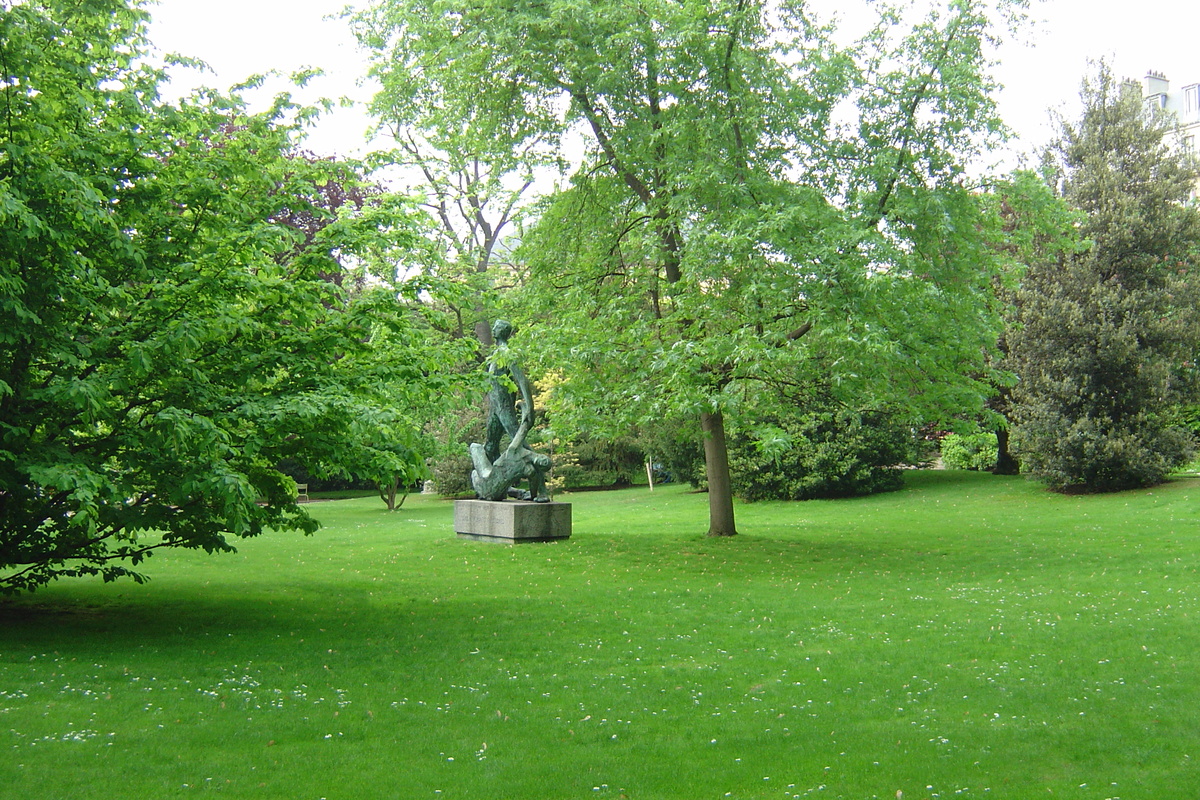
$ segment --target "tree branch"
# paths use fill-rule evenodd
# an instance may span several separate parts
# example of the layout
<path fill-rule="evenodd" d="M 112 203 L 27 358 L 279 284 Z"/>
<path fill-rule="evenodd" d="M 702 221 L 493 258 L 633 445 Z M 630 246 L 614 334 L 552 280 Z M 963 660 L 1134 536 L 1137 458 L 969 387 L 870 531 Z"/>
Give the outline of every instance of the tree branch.
<path fill-rule="evenodd" d="M 894 168 L 876 205 L 875 212 L 868 227 L 875 227 L 886 215 L 888 205 L 898 183 L 906 161 L 909 155 L 908 151 L 916 123 L 916 114 L 934 82 L 935 77 L 949 56 L 950 48 L 958 36 L 961 29 L 960 18 L 956 16 L 948 26 L 946 36 L 938 53 L 928 71 L 922 76 L 919 88 L 912 97 L 903 115 L 903 124 L 901 128 L 904 132 L 900 140 Z"/>

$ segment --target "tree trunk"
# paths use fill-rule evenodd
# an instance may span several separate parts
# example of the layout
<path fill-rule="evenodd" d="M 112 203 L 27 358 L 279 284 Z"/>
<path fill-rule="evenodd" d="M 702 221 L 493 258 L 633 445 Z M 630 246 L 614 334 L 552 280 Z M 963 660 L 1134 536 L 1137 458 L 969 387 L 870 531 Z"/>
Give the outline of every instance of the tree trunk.
<path fill-rule="evenodd" d="M 477 339 L 483 347 L 481 351 L 481 359 L 486 357 L 485 352 L 494 345 L 494 341 L 491 330 L 491 323 L 485 318 L 481 318 L 475 324 L 475 334 Z M 482 313 L 482 306 L 476 306 L 476 313 Z"/>
<path fill-rule="evenodd" d="M 395 511 L 395 498 L 398 490 L 399 478 L 395 477 L 389 482 L 378 482 L 378 486 L 380 498 L 384 501 L 388 511 Z"/>
<path fill-rule="evenodd" d="M 992 470 L 993 474 L 1002 475 L 1016 475 L 1020 473 L 1019 463 L 1009 450 L 1009 441 L 1010 435 L 1007 426 L 996 430 L 997 442 L 997 461 Z"/>
<path fill-rule="evenodd" d="M 707 536 L 729 536 L 736 535 L 729 466 L 723 417 L 721 411 L 701 413 L 701 426 L 704 433 L 704 448 L 706 468 L 710 517 L 710 526 Z"/>

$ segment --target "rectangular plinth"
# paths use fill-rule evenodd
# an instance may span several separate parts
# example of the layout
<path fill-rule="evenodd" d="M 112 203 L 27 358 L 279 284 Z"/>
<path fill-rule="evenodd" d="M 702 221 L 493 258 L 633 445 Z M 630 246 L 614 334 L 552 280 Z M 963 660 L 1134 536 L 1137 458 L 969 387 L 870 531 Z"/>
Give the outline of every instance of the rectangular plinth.
<path fill-rule="evenodd" d="M 455 502 L 454 515 L 455 530 L 459 538 L 514 543 L 550 541 L 569 538 L 571 534 L 571 504 L 558 502 L 538 503 L 511 500 L 499 501 L 471 500 L 459 500 Z"/>

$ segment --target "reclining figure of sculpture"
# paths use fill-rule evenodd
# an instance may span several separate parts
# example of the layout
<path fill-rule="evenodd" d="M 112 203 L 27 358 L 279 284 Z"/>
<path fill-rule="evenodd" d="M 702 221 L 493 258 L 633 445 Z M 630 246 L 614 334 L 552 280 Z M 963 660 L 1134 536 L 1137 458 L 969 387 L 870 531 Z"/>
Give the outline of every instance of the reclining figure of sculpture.
<path fill-rule="evenodd" d="M 471 481 L 477 496 L 485 500 L 502 500 L 511 497 L 539 502 L 549 502 L 544 478 L 551 465 L 550 458 L 529 448 L 525 442 L 533 424 L 534 410 L 532 394 L 527 378 L 519 366 L 507 360 L 508 340 L 516 329 L 506 320 L 497 320 L 492 331 L 497 346 L 489 371 L 491 378 L 491 387 L 488 393 L 488 424 L 485 444 L 472 443 L 469 448 L 473 466 Z M 529 479 L 529 491 L 513 488 L 524 479 Z M 505 434 L 512 439 L 502 453 L 499 446 Z"/>

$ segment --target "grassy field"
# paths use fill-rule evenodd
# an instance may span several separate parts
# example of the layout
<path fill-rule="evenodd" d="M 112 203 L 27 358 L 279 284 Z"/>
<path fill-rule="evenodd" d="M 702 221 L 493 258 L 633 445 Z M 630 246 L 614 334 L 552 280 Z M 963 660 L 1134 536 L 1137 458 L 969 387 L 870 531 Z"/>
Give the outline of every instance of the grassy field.
<path fill-rule="evenodd" d="M 1200 479 L 1185 479 L 1148 491 L 1100 497 L 1057 497 L 1019 479 L 950 472 L 912 473 L 908 491 L 859 500 L 738 506 L 740 537 L 705 539 L 706 499 L 677 487 L 572 495 L 576 534 L 568 542 L 514 547 L 459 541 L 452 534 L 450 503 L 413 496 L 393 515 L 372 497 L 313 504 L 326 529 L 311 538 L 276 533 L 244 544 L 237 555 L 162 554 L 148 561 L 149 585 L 66 582 L 0 605 L 0 798 L 170 798 L 209 793 L 241 798 L 632 798 L 1060 798 L 1173 800 L 1200 797 Z"/>

